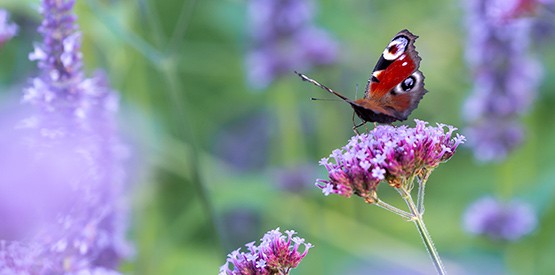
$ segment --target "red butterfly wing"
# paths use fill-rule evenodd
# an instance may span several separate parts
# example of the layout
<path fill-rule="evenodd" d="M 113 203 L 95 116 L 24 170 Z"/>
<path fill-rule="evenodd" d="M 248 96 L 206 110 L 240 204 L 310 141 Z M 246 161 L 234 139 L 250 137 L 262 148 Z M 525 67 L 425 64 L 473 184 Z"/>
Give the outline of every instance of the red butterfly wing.
<path fill-rule="evenodd" d="M 368 83 L 364 97 L 353 102 L 363 110 L 355 110 L 362 120 L 390 123 L 396 120 L 405 120 L 408 116 L 417 106 L 419 101 L 427 91 L 424 88 L 424 77 L 418 69 L 421 60 L 414 46 L 414 42 L 418 37 L 414 35 L 408 30 L 402 30 L 395 36 L 384 50 L 373 71 Z M 362 116 L 360 115 L 365 111 L 362 109 L 367 109 L 367 112 L 372 112 L 377 113 L 378 117 L 381 115 L 386 116 L 382 119 L 372 119 L 377 114 Z"/>
<path fill-rule="evenodd" d="M 419 67 L 420 59 L 414 47 L 414 42 L 418 37 L 407 30 L 402 30 L 395 36 L 384 50 L 380 58 L 374 68 L 371 76 L 366 87 L 365 98 L 380 98 L 412 74 Z"/>

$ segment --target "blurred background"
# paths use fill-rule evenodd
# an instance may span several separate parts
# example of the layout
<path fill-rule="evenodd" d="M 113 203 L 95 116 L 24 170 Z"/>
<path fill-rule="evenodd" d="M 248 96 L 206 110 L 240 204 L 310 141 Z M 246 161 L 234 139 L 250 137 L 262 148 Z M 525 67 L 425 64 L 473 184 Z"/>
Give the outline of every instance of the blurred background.
<path fill-rule="evenodd" d="M 121 271 L 136 274 L 216 274 L 227 254 L 277 227 L 295 230 L 315 247 L 292 274 L 433 274 L 433 266 L 413 225 L 377 207 L 367 205 L 360 198 L 326 197 L 313 184 L 317 178 L 326 178 L 325 169 L 317 165 L 319 160 L 347 143 L 352 134 L 351 107 L 339 101 L 311 101 L 309 97 L 330 98 L 325 92 L 301 80 L 292 72 L 296 69 L 351 98 L 362 97 L 369 75 L 385 46 L 398 31 L 406 28 L 420 37 L 415 45 L 422 58 L 420 69 L 426 76 L 427 93 L 407 122 L 395 123 L 414 125 L 413 118 L 457 126 L 469 138 L 468 146 L 461 148 L 450 161 L 438 167 L 428 181 L 425 221 L 449 272 L 456 274 L 552 274 L 555 270 L 555 236 L 555 117 L 552 110 L 555 105 L 555 52 L 553 31 L 555 17 L 552 1 L 514 1 L 515 9 L 495 15 L 475 11 L 481 1 L 450 0 L 446 1 L 280 0 L 142 0 L 136 1 L 80 0 L 75 9 L 83 36 L 84 61 L 87 72 L 105 69 L 113 87 L 120 92 L 122 105 L 120 124 L 134 150 L 134 161 L 142 170 L 131 179 L 133 203 L 129 237 L 137 249 L 134 258 L 122 264 Z M 40 23 L 37 0 L 0 0 L 0 7 L 8 10 L 19 29 L 18 35 L 0 48 L 0 98 L 19 98 L 30 77 L 37 74 L 36 64 L 27 60 L 35 42 L 42 40 L 35 30 Z M 492 233 L 469 230 L 464 218 L 469 205 L 487 195 L 510 205 L 515 199 L 527 206 L 537 223 L 514 238 L 497 237 Z M 499 113 L 517 127 L 515 138 L 495 139 L 496 124 L 479 124 Z M 402 206 L 397 194 L 385 185 L 379 189 L 381 200 Z M 471 102 L 474 97 L 479 102 L 501 102 L 506 112 Z M 492 226 L 510 226 L 511 210 Z M 486 147 L 472 148 L 486 138 L 496 149 Z M 516 37 L 511 24 L 527 25 Z M 522 65 L 532 59 L 533 67 Z M 499 20 L 489 23 L 489 15 Z M 524 84 L 513 83 L 524 78 Z"/>

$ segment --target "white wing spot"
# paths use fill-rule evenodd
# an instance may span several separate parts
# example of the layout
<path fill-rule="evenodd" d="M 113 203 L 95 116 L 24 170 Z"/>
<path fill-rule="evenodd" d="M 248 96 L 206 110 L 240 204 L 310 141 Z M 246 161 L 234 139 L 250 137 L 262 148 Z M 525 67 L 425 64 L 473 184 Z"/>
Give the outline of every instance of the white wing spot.
<path fill-rule="evenodd" d="M 387 60 L 394 60 L 398 58 L 403 55 L 409 42 L 409 41 L 406 37 L 400 36 L 395 39 L 391 41 L 385 49 L 382 54 L 383 58 Z"/>
<path fill-rule="evenodd" d="M 402 65 L 402 66 L 406 66 L 408 63 L 407 62 L 403 62 Z"/>

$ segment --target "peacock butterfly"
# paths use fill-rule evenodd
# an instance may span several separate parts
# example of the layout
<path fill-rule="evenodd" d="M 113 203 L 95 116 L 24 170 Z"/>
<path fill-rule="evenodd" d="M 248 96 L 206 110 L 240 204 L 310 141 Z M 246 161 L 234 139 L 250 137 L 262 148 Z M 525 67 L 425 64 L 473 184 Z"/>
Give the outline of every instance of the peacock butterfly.
<path fill-rule="evenodd" d="M 300 76 L 303 81 L 307 81 L 335 95 L 350 104 L 356 114 L 363 122 L 357 125 L 354 122 L 354 113 L 353 116 L 353 130 L 358 134 L 357 128 L 368 122 L 373 122 L 390 124 L 395 121 L 401 121 L 406 120 L 412 111 L 417 107 L 420 100 L 427 91 L 424 88 L 424 77 L 421 71 L 418 70 L 421 60 L 414 46 L 414 41 L 419 37 L 405 29 L 396 34 L 389 44 L 388 44 L 374 68 L 365 90 L 364 97 L 356 100 L 352 100 L 335 91 L 304 75 L 295 71 Z"/>

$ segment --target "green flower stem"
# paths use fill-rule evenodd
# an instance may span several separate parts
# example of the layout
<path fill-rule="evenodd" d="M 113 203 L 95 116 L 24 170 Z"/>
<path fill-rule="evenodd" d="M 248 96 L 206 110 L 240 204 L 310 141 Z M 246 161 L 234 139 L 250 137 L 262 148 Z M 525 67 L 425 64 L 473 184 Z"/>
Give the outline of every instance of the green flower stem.
<path fill-rule="evenodd" d="M 412 219 L 414 222 L 418 230 L 426 248 L 432 260 L 438 274 L 442 275 L 446 274 L 444 266 L 436 249 L 434 245 L 430 235 L 427 229 L 423 220 L 422 213 L 420 213 L 411 196 L 409 192 L 402 188 L 397 188 L 398 191 L 407 204 L 409 208 L 412 215 Z"/>
<path fill-rule="evenodd" d="M 417 217 L 419 218 L 414 219 L 415 224 L 420 234 L 428 252 L 433 262 L 435 267 L 438 274 L 442 275 L 446 274 L 444 266 L 438 253 L 434 245 L 430 235 L 421 216 Z"/>
<path fill-rule="evenodd" d="M 422 215 L 423 215 L 425 210 L 424 206 L 424 202 L 425 186 L 426 182 L 425 179 L 416 178 L 418 179 L 419 186 L 418 186 L 417 205 L 418 214 L 419 212 L 421 216 Z"/>
<path fill-rule="evenodd" d="M 425 187 L 426 184 L 429 176 L 433 170 L 433 168 L 427 168 L 418 176 L 416 178 L 418 182 L 419 186 L 418 187 L 417 208 L 420 215 L 423 215 L 425 211 L 424 203 Z"/>
<path fill-rule="evenodd" d="M 379 198 L 375 198 L 374 204 L 384 209 L 394 213 L 404 218 L 409 221 L 412 220 L 412 215 L 409 213 L 380 200 Z"/>

